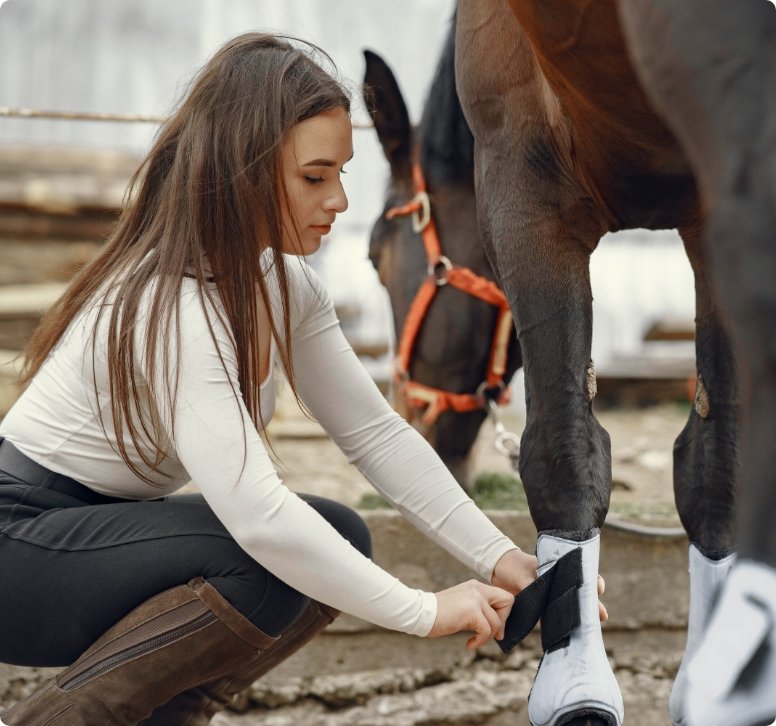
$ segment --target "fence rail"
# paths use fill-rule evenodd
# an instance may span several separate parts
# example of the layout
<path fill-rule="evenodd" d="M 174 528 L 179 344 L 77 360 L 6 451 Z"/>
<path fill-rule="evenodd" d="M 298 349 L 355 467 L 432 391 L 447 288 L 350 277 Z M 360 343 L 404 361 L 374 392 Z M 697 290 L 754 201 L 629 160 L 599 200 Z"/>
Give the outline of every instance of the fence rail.
<path fill-rule="evenodd" d="M 49 110 L 18 107 L 0 107 L 0 117 L 27 119 L 74 120 L 81 121 L 118 122 L 160 124 L 167 120 L 167 116 L 157 115 L 117 113 L 87 112 Z M 372 123 L 358 122 L 353 122 L 353 129 L 366 129 L 373 128 Z"/>

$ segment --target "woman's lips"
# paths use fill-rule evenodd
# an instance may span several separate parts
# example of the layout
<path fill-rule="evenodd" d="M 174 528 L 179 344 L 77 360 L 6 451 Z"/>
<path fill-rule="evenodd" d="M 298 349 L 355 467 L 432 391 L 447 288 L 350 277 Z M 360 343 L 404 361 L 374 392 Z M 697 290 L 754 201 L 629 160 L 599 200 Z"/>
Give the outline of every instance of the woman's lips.
<path fill-rule="evenodd" d="M 331 225 L 313 225 L 312 228 L 322 235 L 327 235 L 331 229 Z"/>

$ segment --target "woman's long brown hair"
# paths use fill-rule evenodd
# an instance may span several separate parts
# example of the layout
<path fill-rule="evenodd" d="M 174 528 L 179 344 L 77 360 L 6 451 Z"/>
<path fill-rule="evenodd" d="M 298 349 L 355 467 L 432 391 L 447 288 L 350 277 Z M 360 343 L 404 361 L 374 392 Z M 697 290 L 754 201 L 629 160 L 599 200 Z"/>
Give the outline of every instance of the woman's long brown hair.
<path fill-rule="evenodd" d="M 239 371 L 239 389 L 251 418 L 260 428 L 260 345 L 257 292 L 269 314 L 272 335 L 291 386 L 296 396 L 291 358 L 288 277 L 281 250 L 287 194 L 281 178 L 280 148 L 289 131 L 298 123 L 321 112 L 338 108 L 350 109 L 350 100 L 340 84 L 314 60 L 313 53 L 329 59 L 322 50 L 308 44 L 309 54 L 277 35 L 249 33 L 234 38 L 219 50 L 194 79 L 186 96 L 159 132 L 151 150 L 130 181 L 125 208 L 115 228 L 97 257 L 75 276 L 65 293 L 47 313 L 26 349 L 21 383 L 29 383 L 74 318 L 109 288 L 112 306 L 101 306 L 100 316 L 109 311 L 107 354 L 111 413 L 120 455 L 134 473 L 152 483 L 130 458 L 125 435 L 145 465 L 155 470 L 163 459 L 164 432 L 157 402 L 165 399 L 171 411 L 178 384 L 168 384 L 165 391 L 153 390 L 153 380 L 178 381 L 169 349 L 178 350 L 180 339 L 179 319 L 181 278 L 191 274 L 197 279 L 201 304 L 215 313 L 231 335 Z M 143 342 L 151 407 L 143 411 L 136 366 L 140 350 L 135 333 L 141 296 L 152 282 L 153 286 Z M 280 287 L 281 320 L 273 320 L 268 287 L 260 258 L 265 249 Z M 215 279 L 216 296 L 206 280 Z M 211 319 L 210 335 L 217 344 Z"/>

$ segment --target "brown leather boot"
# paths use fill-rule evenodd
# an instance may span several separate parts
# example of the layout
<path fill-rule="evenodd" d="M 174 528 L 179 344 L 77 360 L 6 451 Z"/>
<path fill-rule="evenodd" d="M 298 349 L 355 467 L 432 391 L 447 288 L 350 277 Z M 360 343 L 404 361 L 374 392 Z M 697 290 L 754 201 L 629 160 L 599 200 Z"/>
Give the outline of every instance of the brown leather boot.
<path fill-rule="evenodd" d="M 2 722 L 11 726 L 134 726 L 176 695 L 198 684 L 210 682 L 242 668 L 251 663 L 277 640 L 263 633 L 238 612 L 209 584 L 198 577 L 187 584 L 164 592 L 143 603 L 105 633 L 74 663 L 27 698 L 1 714 Z"/>
<path fill-rule="evenodd" d="M 181 693 L 165 705 L 155 710 L 151 717 L 143 722 L 142 726 L 204 726 L 209 723 L 212 716 L 226 708 L 234 697 L 299 649 L 319 633 L 339 615 L 339 611 L 312 600 L 297 620 L 283 632 L 272 646 L 257 654 L 253 662 L 225 677 Z"/>

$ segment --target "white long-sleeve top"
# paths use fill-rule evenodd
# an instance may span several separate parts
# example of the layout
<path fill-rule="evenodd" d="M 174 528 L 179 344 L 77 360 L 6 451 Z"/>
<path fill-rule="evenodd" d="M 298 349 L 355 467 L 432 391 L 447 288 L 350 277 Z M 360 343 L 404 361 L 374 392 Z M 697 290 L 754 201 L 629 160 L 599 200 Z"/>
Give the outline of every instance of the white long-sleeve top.
<path fill-rule="evenodd" d="M 174 353 L 179 380 L 173 413 L 161 399 L 156 401 L 167 427 L 166 458 L 156 471 L 146 468 L 135 452 L 132 459 L 156 486 L 135 475 L 117 453 L 111 414 L 105 353 L 106 315 L 93 334 L 97 306 L 85 311 L 75 320 L 1 424 L 0 433 L 33 460 L 55 472 L 70 476 L 101 494 L 132 499 L 149 499 L 167 495 L 193 480 L 216 515 L 241 547 L 281 580 L 314 599 L 381 626 L 421 636 L 429 634 L 437 613 L 434 594 L 407 587 L 355 549 L 319 514 L 283 484 L 239 394 L 237 366 L 229 334 L 209 311 L 223 363 L 213 342 L 195 280 L 184 279 L 181 290 L 180 311 L 181 345 Z M 300 398 L 348 458 L 387 500 L 429 537 L 489 582 L 497 560 L 515 545 L 495 527 L 462 490 L 428 443 L 389 406 L 343 336 L 332 303 L 315 273 L 300 258 L 288 257 L 291 303 L 291 331 L 294 372 Z M 275 408 L 274 345 L 270 373 L 261 385 L 262 420 L 268 423 Z M 148 289 L 141 306 L 138 342 L 143 340 L 143 319 L 151 296 Z M 142 350 L 138 357 L 138 386 L 146 391 Z M 276 280 L 270 271 L 268 283 L 277 302 Z M 92 358 L 91 334 L 97 335 L 96 357 Z"/>

